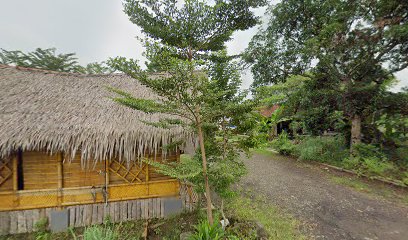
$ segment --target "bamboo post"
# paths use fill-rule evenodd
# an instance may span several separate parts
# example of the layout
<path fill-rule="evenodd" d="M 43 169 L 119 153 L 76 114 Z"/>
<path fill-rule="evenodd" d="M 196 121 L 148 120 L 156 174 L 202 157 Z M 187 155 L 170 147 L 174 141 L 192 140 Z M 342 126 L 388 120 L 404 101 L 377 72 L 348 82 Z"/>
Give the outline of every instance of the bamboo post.
<path fill-rule="evenodd" d="M 146 164 L 145 167 L 145 178 L 147 190 L 147 195 L 150 195 L 150 191 L 149 180 L 149 165 L 150 157 L 149 160 Z"/>
<path fill-rule="evenodd" d="M 61 208 L 62 204 L 62 198 L 63 180 L 63 154 L 64 153 L 60 152 L 58 153 L 57 154 L 57 159 L 58 163 L 57 167 L 58 175 L 58 189 L 57 196 L 58 208 Z"/>
<path fill-rule="evenodd" d="M 146 183 L 149 182 L 149 165 L 150 164 L 146 163 L 145 168 L 145 173 Z"/>
<path fill-rule="evenodd" d="M 13 204 L 14 207 L 18 207 L 19 205 L 19 197 L 18 192 L 19 188 L 18 177 L 18 153 L 13 155 L 12 163 L 13 167 L 13 189 L 14 193 Z"/>
<path fill-rule="evenodd" d="M 18 157 L 17 155 L 13 155 L 12 163 L 13 165 L 13 189 L 14 191 L 18 191 Z"/>
<path fill-rule="evenodd" d="M 109 160 L 105 160 L 105 203 L 107 206 L 108 202 L 108 198 L 109 194 L 108 194 L 109 178 Z"/>

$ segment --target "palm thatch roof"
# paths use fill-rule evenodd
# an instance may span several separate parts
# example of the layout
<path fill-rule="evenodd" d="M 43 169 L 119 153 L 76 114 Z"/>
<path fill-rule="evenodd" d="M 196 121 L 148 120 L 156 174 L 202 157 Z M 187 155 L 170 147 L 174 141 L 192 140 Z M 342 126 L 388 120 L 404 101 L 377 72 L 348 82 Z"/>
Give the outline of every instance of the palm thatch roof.
<path fill-rule="evenodd" d="M 139 159 L 145 151 L 158 151 L 161 145 L 165 145 L 177 139 L 188 136 L 187 132 L 181 127 L 174 127 L 170 129 L 158 128 L 142 122 L 157 122 L 164 114 L 148 114 L 122 106 L 111 99 L 115 94 L 108 90 L 107 86 L 124 90 L 139 98 L 152 99 L 159 99 L 154 93 L 136 80 L 124 75 L 117 74 L 103 75 L 89 75 L 69 73 L 64 73 L 0 65 L 0 157 L 5 157 L 17 149 L 28 150 L 46 150 L 50 152 L 63 151 L 73 156 L 80 149 L 82 156 L 82 160 L 102 160 L 117 157 L 127 160 Z"/>

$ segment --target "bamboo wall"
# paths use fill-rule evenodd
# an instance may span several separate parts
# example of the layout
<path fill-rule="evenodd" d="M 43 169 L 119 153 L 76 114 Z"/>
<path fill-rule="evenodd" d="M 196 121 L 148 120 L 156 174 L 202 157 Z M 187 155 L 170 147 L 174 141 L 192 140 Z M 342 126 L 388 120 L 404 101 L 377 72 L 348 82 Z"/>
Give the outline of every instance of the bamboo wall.
<path fill-rule="evenodd" d="M 157 173 L 154 168 L 144 163 L 133 162 L 129 165 L 116 159 L 94 163 L 84 169 L 81 165 L 79 153 L 71 162 L 67 160 L 61 152 L 50 156 L 44 152 L 24 152 L 9 159 L 0 159 L 0 211 L 29 209 L 53 207 L 61 207 L 84 204 L 111 202 L 144 198 L 168 196 L 177 196 L 179 192 L 179 182 L 167 176 Z M 179 154 L 174 153 L 166 156 L 166 161 L 178 161 Z M 160 155 L 155 157 L 155 161 L 164 161 Z"/>
<path fill-rule="evenodd" d="M 79 227 L 88 226 L 94 224 L 101 224 L 109 215 L 111 222 L 118 222 L 142 219 L 161 218 L 165 216 L 165 202 L 168 198 L 157 198 L 141 199 L 106 203 L 80 205 L 65 207 L 68 211 L 68 227 Z M 49 219 L 52 212 L 59 208 L 41 208 L 37 209 L 16 211 L 10 211 L 0 212 L 0 235 L 31 232 L 35 231 L 35 224 L 42 219 L 46 218 Z M 192 211 L 198 200 L 198 195 L 193 192 L 191 186 L 182 185 L 180 191 L 180 198 L 182 202 L 182 211 Z"/>

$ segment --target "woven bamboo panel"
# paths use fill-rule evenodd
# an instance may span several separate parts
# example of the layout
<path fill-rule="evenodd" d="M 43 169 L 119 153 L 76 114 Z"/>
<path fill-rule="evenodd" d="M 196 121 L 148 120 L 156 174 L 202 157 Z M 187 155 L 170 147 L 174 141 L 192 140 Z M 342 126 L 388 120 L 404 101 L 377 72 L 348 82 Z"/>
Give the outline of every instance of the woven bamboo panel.
<path fill-rule="evenodd" d="M 13 173 L 12 164 L 12 159 L 10 158 L 3 158 L 5 159 L 0 159 L 0 192 L 3 191 L 8 191 L 13 189 L 13 184 L 12 177 Z"/>

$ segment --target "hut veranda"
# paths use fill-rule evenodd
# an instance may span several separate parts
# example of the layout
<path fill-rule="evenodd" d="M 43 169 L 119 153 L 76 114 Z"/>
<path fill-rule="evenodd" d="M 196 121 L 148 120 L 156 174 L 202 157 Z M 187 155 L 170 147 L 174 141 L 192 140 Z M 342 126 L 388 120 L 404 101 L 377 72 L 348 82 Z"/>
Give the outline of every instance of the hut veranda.
<path fill-rule="evenodd" d="M 180 155 L 179 151 L 163 152 L 161 147 L 188 134 L 180 126 L 169 129 L 155 127 L 145 123 L 158 121 L 162 116 L 158 114 L 148 114 L 122 106 L 111 99 L 114 95 L 107 87 L 124 89 L 135 96 L 147 99 L 157 98 L 150 89 L 128 76 L 116 74 L 106 75 L 89 75 L 57 72 L 0 65 L 0 234 L 30 232 L 37 221 L 47 217 L 51 229 L 58 231 L 68 227 L 78 227 L 102 222 L 108 215 L 113 222 L 126 220 L 159 217 L 184 208 L 191 208 L 191 189 L 186 190 L 177 180 L 158 173 L 142 159 L 149 159 L 153 161 L 178 161 Z"/>

